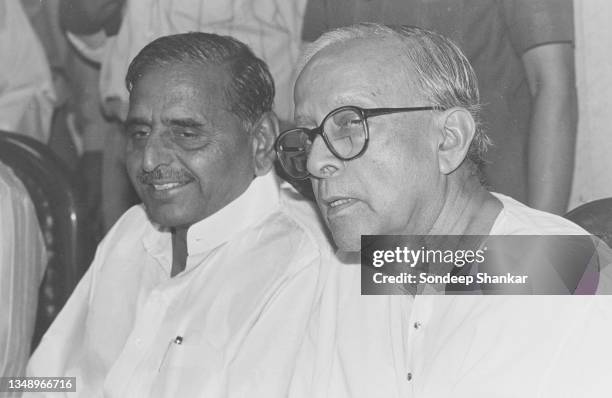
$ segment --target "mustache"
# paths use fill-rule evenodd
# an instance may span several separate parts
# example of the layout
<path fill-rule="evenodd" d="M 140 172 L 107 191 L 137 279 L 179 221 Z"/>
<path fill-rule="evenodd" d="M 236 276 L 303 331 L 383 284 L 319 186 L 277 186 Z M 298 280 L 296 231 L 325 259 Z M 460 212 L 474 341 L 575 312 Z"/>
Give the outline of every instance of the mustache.
<path fill-rule="evenodd" d="M 185 182 L 192 181 L 194 178 L 192 174 L 186 170 L 182 169 L 175 169 L 164 167 L 158 167 L 153 170 L 149 172 L 145 171 L 141 171 L 137 176 L 137 180 L 142 184 L 151 184 L 157 181 L 165 181 L 170 180 L 180 182 Z"/>

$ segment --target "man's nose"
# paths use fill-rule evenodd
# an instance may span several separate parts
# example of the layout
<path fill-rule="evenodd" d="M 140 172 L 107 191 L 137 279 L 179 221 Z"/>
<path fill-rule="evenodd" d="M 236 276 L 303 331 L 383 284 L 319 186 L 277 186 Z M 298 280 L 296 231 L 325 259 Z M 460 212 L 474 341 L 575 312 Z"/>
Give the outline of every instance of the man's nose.
<path fill-rule="evenodd" d="M 143 170 L 149 172 L 154 170 L 161 165 L 170 165 L 172 159 L 170 145 L 162 134 L 156 133 L 152 133 L 145 144 L 143 152 L 143 164 L 142 166 Z"/>
<path fill-rule="evenodd" d="M 336 175 L 344 169 L 344 161 L 336 157 L 329 149 L 325 143 L 323 137 L 317 136 L 314 141 L 310 150 L 307 163 L 307 169 L 311 175 L 317 178 L 329 178 Z"/>

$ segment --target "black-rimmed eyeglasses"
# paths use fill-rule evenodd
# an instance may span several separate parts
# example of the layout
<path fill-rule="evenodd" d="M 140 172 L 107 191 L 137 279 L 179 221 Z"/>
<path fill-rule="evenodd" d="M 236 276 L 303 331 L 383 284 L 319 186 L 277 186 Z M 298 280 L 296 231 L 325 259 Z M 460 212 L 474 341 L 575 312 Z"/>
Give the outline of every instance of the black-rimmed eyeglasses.
<path fill-rule="evenodd" d="M 285 131 L 279 135 L 275 143 L 275 148 L 281 165 L 290 177 L 297 179 L 304 179 L 310 175 L 307 169 L 307 162 L 310 150 L 317 135 L 321 135 L 327 147 L 334 156 L 341 160 L 348 161 L 359 157 L 366 151 L 369 140 L 369 133 L 368 118 L 394 113 L 433 110 L 437 108 L 432 106 L 420 107 L 386 108 L 375 108 L 365 109 L 355 106 L 343 106 L 333 110 L 326 116 L 318 127 L 312 129 L 304 128 L 298 128 Z"/>

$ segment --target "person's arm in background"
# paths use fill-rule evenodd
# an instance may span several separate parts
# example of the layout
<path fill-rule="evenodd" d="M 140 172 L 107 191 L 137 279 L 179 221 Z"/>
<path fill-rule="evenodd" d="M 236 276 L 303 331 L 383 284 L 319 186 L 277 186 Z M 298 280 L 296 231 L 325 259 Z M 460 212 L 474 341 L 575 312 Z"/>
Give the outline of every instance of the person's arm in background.
<path fill-rule="evenodd" d="M 570 43 L 551 43 L 533 48 L 525 52 L 522 57 L 533 101 L 528 144 L 528 205 L 535 208 L 557 214 L 566 213 L 572 182 L 577 123 L 577 100 L 574 71 L 574 51 Z"/>
<path fill-rule="evenodd" d="M 528 169 L 527 179 L 528 193 L 527 204 L 538 209 L 560 214 L 566 211 L 573 175 L 575 140 L 577 125 L 577 105 L 574 70 L 573 39 L 574 41 L 572 0 L 503 0 L 503 12 L 511 40 L 516 52 L 521 55 L 532 97 L 532 104 L 527 153 Z"/>

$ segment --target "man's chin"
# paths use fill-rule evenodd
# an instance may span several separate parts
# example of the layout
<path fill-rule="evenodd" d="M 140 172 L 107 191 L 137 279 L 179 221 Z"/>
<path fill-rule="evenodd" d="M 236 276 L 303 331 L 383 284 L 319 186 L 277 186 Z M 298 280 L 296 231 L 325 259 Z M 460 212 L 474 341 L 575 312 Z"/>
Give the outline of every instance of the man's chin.
<path fill-rule="evenodd" d="M 349 234 L 343 233 L 343 231 L 336 231 L 332 230 L 332 236 L 335 243 L 339 250 L 343 252 L 359 252 L 361 249 L 361 235 Z"/>
<path fill-rule="evenodd" d="M 330 220 L 326 220 L 328 227 L 331 232 L 334 242 L 340 251 L 345 252 L 359 252 L 361 249 L 361 235 L 366 235 L 371 233 L 367 231 L 369 228 L 363 228 L 362 223 L 342 217 Z"/>
<path fill-rule="evenodd" d="M 158 209 L 152 209 L 145 205 L 146 212 L 148 217 L 151 222 L 160 226 L 164 228 L 176 228 L 187 227 L 194 223 L 186 217 L 179 214 L 175 214 L 171 212 L 165 211 L 161 211 Z"/>

